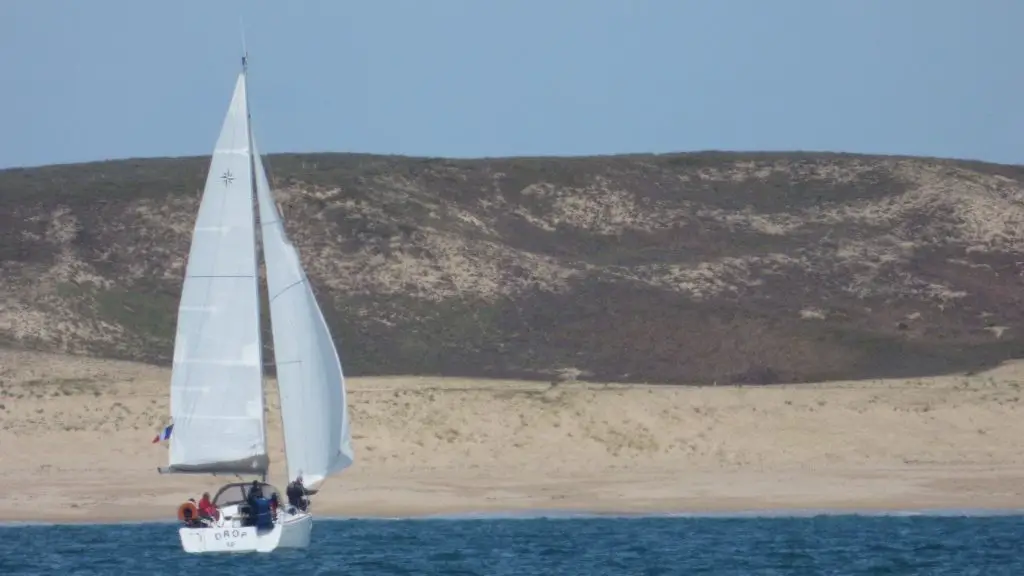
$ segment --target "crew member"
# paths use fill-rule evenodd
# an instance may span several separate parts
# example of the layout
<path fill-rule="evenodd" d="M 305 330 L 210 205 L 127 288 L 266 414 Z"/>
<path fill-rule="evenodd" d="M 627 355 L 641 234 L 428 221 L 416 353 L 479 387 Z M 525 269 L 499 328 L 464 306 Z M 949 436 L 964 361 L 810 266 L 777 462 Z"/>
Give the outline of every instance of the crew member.
<path fill-rule="evenodd" d="M 217 507 L 212 502 L 208 492 L 204 492 L 198 504 L 198 510 L 200 518 L 208 518 L 212 520 L 218 520 L 220 516 Z"/>
<path fill-rule="evenodd" d="M 304 487 L 301 474 L 300 473 L 293 482 L 289 483 L 286 489 L 286 494 L 290 505 L 303 511 L 306 511 L 308 504 L 307 496 L 308 492 Z"/>

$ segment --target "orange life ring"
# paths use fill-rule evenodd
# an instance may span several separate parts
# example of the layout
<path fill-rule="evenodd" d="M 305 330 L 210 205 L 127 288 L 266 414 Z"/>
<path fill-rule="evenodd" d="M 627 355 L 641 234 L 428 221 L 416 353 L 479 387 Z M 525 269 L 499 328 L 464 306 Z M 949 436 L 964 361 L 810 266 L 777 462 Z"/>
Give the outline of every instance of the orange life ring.
<path fill-rule="evenodd" d="M 189 520 L 194 520 L 198 519 L 198 509 L 195 503 L 190 501 L 186 501 L 179 506 L 177 514 L 179 521 L 184 522 L 186 521 L 186 511 L 192 511 L 188 516 Z"/>

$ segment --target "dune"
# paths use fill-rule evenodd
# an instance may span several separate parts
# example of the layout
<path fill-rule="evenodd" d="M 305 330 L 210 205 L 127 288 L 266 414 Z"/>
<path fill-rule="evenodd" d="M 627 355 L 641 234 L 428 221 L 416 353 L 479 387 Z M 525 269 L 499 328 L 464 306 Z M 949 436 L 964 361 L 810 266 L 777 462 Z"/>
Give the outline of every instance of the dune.
<path fill-rule="evenodd" d="M 1024 508 L 1024 428 L 1020 384 L 1024 363 L 1007 363 L 985 373 L 906 380 L 881 380 L 769 386 L 659 386 L 566 382 L 556 385 L 533 382 L 418 377 L 354 378 L 349 383 L 356 465 L 329 481 L 313 503 L 319 516 L 408 516 L 545 509 L 615 513 L 820 509 Z M 144 364 L 55 354 L 2 350 L 0 358 L 0 519 L 68 522 L 173 519 L 178 503 L 231 478 L 159 475 L 155 468 L 166 464 L 166 445 L 150 443 L 167 418 L 169 370 Z M 274 469 L 270 480 L 283 487 L 282 442 L 274 381 L 268 389 L 268 423 Z"/>

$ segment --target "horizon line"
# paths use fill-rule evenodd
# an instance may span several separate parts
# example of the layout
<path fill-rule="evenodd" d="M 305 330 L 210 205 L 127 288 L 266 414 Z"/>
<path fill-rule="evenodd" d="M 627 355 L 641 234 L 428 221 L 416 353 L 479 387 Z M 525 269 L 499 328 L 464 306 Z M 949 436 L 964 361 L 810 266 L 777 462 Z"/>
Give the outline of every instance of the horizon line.
<path fill-rule="evenodd" d="M 968 157 L 920 155 L 899 153 L 858 152 L 822 149 L 710 149 L 683 150 L 660 152 L 642 151 L 630 152 L 565 154 L 542 154 L 459 156 L 322 150 L 318 151 L 289 151 L 262 153 L 260 157 L 291 156 L 343 156 L 385 158 L 442 162 L 446 161 L 463 162 L 529 160 L 578 160 L 641 157 L 719 155 L 748 156 L 756 155 L 769 156 L 837 156 L 917 160 L 983 164 L 993 166 L 1024 167 L 1024 161 L 1017 163 L 1000 162 Z M 190 154 L 155 156 L 133 156 L 0 167 L 0 172 L 90 165 L 123 162 L 165 160 L 181 160 L 212 157 L 212 152 L 204 154 Z"/>

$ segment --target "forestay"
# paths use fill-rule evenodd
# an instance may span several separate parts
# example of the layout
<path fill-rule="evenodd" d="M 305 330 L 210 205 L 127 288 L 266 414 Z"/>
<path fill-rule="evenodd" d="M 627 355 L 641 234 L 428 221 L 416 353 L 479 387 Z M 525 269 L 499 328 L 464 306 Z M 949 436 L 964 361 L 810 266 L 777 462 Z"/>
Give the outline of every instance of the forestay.
<path fill-rule="evenodd" d="M 174 425 L 167 472 L 264 474 L 268 466 L 263 413 L 261 348 L 250 155 L 248 117 L 244 72 L 239 78 L 214 151 L 193 234 L 178 313 L 171 385 L 171 414 Z"/>
<path fill-rule="evenodd" d="M 254 138 L 252 144 L 255 163 L 256 192 L 259 209 L 264 258 L 266 266 L 272 330 L 289 480 L 301 474 L 306 488 L 315 489 L 329 476 L 350 466 L 353 461 L 344 377 L 340 361 L 330 332 L 312 291 L 296 250 L 288 238 L 273 198 Z"/>

